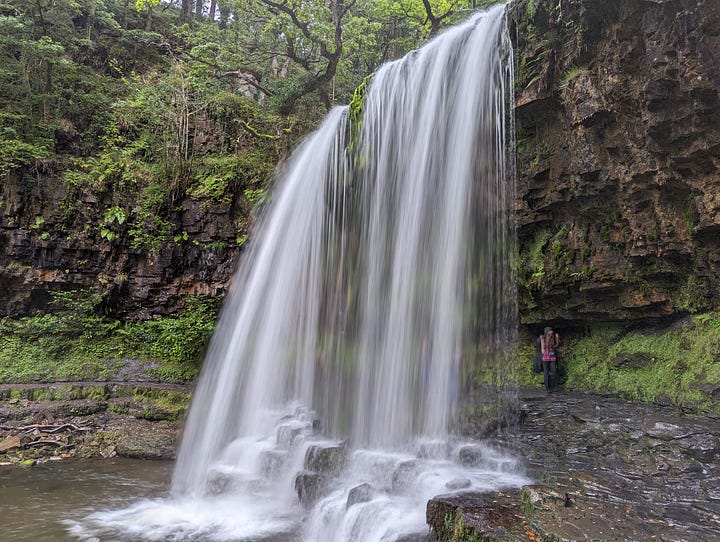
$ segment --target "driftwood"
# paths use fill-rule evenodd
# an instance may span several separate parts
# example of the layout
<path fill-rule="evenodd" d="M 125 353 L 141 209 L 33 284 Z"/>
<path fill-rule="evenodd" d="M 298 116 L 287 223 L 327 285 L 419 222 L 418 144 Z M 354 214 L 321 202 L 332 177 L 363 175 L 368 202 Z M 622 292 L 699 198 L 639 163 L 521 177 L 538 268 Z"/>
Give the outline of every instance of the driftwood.
<path fill-rule="evenodd" d="M 9 431 L 15 431 L 25 433 L 36 431 L 36 430 L 44 433 L 51 434 L 58 433 L 67 430 L 78 432 L 89 431 L 92 429 L 88 427 L 80 427 L 74 424 L 68 423 L 58 425 L 52 425 L 34 424 L 20 427 L 6 426 L 0 426 L 0 430 Z"/>

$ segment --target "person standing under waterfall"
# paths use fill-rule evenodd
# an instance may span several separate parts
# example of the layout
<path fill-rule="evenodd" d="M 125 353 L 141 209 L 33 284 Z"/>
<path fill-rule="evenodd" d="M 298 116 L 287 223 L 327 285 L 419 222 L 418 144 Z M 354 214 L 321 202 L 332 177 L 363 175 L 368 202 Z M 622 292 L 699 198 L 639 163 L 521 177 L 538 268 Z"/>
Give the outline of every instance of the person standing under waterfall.
<path fill-rule="evenodd" d="M 541 349 L 544 380 L 544 387 L 548 390 L 553 390 L 557 387 L 559 375 L 558 372 L 558 351 L 560 344 L 560 339 L 559 334 L 555 333 L 553 329 L 549 326 L 544 329 L 544 333 L 539 337 Z"/>

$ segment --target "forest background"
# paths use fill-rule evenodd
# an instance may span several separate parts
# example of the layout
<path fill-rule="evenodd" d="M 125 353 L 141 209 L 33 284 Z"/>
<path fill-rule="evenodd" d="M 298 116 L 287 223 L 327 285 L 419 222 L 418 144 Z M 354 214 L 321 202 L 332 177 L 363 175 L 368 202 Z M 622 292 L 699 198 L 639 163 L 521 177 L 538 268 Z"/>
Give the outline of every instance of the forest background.
<path fill-rule="evenodd" d="M 335 104 L 346 104 L 379 65 L 425 43 L 443 28 L 490 2 L 482 0 L 246 0 L 162 2 L 151 0 L 12 0 L 0 4 L 0 191 L 3 317 L 0 321 L 0 382 L 59 381 L 116 378 L 130 359 L 141 361 L 141 372 L 169 381 L 191 381 L 197 374 L 229 278 L 278 164 Z M 203 274 L 216 277 L 212 287 L 198 287 L 199 280 L 176 288 L 168 272 Z M 139 269 L 153 266 L 167 270 L 151 279 Z M 207 215 L 220 216 L 208 226 Z"/>

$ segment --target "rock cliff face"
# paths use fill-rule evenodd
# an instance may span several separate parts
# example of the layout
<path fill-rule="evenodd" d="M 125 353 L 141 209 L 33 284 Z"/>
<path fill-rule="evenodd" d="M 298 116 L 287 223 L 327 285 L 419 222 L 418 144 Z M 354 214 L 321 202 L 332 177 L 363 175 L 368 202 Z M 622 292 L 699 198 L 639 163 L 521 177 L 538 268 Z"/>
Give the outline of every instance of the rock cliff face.
<path fill-rule="evenodd" d="M 720 4 L 712 0 L 615 0 L 604 2 L 585 0 L 527 0 L 516 3 L 511 10 L 512 31 L 516 41 L 518 195 L 517 208 L 520 245 L 521 320 L 528 325 L 543 319 L 571 327 L 595 320 L 633 320 L 662 318 L 718 307 L 720 265 Z"/>
<path fill-rule="evenodd" d="M 45 308 L 51 299 L 49 291 L 87 289 L 104 295 L 104 308 L 117 316 L 144 318 L 177 312 L 183 308 L 188 297 L 222 294 L 227 287 L 240 251 L 236 240 L 249 211 L 249 206 L 240 193 L 233 200 L 220 203 L 210 200 L 186 198 L 176 204 L 170 217 L 171 227 L 154 250 L 133 248 L 127 222 L 111 224 L 114 230 L 110 240 L 102 235 L 104 211 L 112 205 L 117 193 L 94 190 L 89 187 L 74 192 L 53 174 L 35 176 L 19 171 L 7 176 L 0 185 L 0 315 L 20 316 Z"/>
<path fill-rule="evenodd" d="M 576 328 L 593 321 L 656 319 L 720 307 L 720 4 L 715 0 L 520 0 L 511 7 L 511 29 L 516 40 L 518 196 L 516 207 L 520 245 L 519 267 L 521 320 L 525 325 L 545 321 Z M 181 310 L 187 296 L 220 294 L 226 290 L 240 252 L 239 232 L 246 231 L 250 207 L 241 193 L 220 202 L 188 197 L 173 204 L 168 232 L 154 250 L 133 249 L 126 225 L 114 224 L 118 236 L 110 241 L 100 233 L 104 211 L 114 204 L 118 194 L 87 189 L 73 192 L 51 173 L 13 172 L 0 184 L 0 315 L 24 315 L 46 306 L 53 289 L 89 288 L 104 293 L 107 309 L 121 316 L 145 317 Z"/>

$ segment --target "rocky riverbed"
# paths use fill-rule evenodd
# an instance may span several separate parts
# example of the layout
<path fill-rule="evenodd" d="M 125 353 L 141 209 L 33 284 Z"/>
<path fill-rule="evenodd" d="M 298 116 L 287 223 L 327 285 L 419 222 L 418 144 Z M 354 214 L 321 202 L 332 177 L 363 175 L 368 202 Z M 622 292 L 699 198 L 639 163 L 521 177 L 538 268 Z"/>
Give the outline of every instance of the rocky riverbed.
<path fill-rule="evenodd" d="M 164 383 L 121 381 L 116 382 L 74 382 L 0 385 L 0 464 L 25 464 L 78 457 L 112 457 L 119 456 L 148 459 L 174 459 L 179 435 L 179 422 L 189 404 L 190 386 Z"/>
<path fill-rule="evenodd" d="M 514 491 L 485 494 L 456 493 L 434 498 L 427 505 L 427 521 L 438 540 L 490 540 L 715 541 L 720 531 L 720 419 L 688 416 L 667 407 L 632 403 L 608 396 L 560 392 L 525 391 L 519 392 L 519 425 L 498 435 L 492 424 L 483 427 L 493 433 L 491 444 L 523 459 L 524 468 L 536 483 Z M 190 392 L 188 387 L 147 383 L 111 382 L 0 386 L 0 463 L 25 463 L 73 457 L 105 457 L 174 458 L 180 423 Z M 483 460 L 469 449 L 460 458 L 469 465 Z"/>
<path fill-rule="evenodd" d="M 477 534 L 492 540 L 614 540 L 713 541 L 720 539 L 720 422 L 717 418 L 700 418 L 683 415 L 670 408 L 626 402 L 612 397 L 584 394 L 526 392 L 520 394 L 521 424 L 510 434 L 497 442 L 524 457 L 528 474 L 538 482 L 515 492 L 488 494 L 462 494 L 435 498 L 427 505 L 428 522 L 440 540 L 466 540 Z"/>

